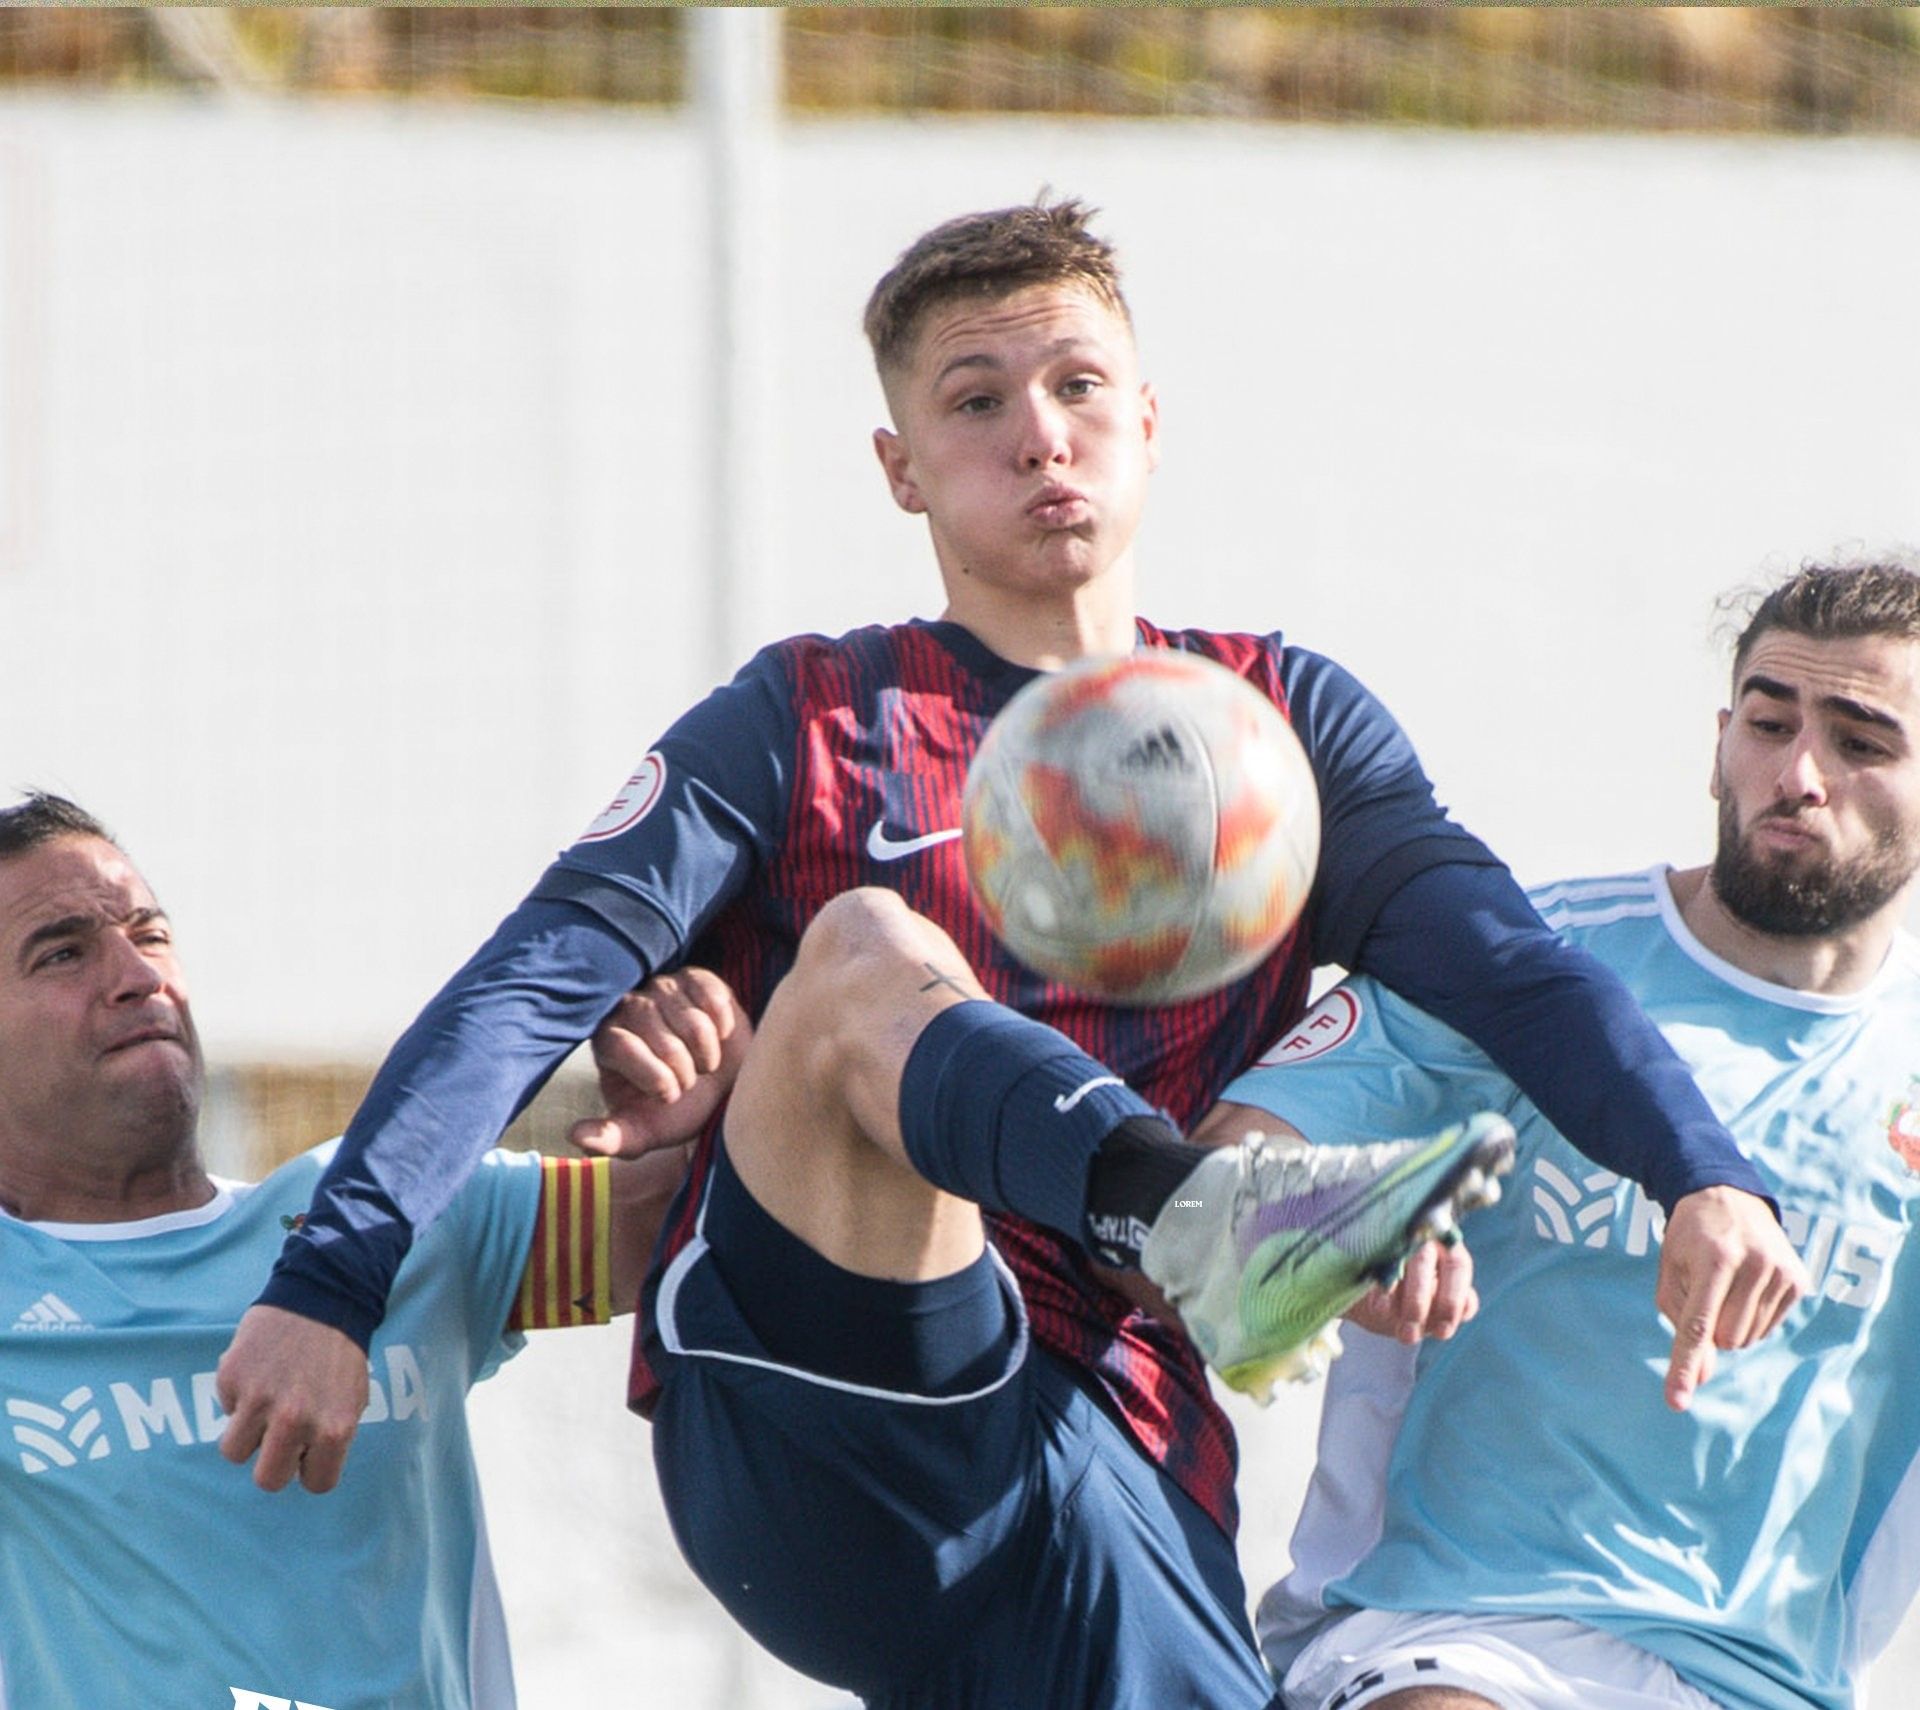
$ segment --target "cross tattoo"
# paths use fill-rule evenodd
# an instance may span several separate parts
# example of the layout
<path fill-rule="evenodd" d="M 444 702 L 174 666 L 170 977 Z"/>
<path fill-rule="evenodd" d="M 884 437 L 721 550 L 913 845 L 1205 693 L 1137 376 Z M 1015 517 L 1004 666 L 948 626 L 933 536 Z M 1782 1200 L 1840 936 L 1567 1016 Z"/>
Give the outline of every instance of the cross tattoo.
<path fill-rule="evenodd" d="M 944 986 L 964 997 L 969 995 L 954 975 L 939 971 L 930 961 L 922 964 L 933 977 L 918 990 L 923 993 Z"/>

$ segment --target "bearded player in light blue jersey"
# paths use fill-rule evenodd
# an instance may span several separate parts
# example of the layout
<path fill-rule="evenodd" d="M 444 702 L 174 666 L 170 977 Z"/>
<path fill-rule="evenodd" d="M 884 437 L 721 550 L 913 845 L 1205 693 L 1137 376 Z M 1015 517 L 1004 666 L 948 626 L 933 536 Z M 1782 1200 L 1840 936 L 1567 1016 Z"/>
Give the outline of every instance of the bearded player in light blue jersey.
<path fill-rule="evenodd" d="M 0 810 L 0 1710 L 94 1710 L 133 1703 L 226 1710 L 299 1702 L 314 1710 L 507 1710 L 515 1700 L 465 1420 L 465 1392 L 519 1346 L 518 1329 L 606 1319 L 617 1296 L 628 1309 L 677 1169 L 633 1175 L 628 1166 L 493 1153 L 402 1268 L 391 1311 L 373 1347 L 356 1482 L 338 1498 L 292 1509 L 233 1476 L 219 1452 L 215 1365 L 267 1262 L 303 1214 L 333 1146 L 297 1157 L 254 1185 L 208 1176 L 195 1143 L 202 1059 L 170 926 L 147 885 L 95 819 L 61 798 L 37 794 Z"/>
<path fill-rule="evenodd" d="M 1351 1332 L 1327 1393 L 1318 1468 L 1293 1541 L 1295 1568 L 1261 1605 L 1261 1642 L 1294 1710 L 1649 1710 L 1655 1706 L 1844 1710 L 1863 1702 L 1865 1666 L 1893 1631 L 1920 1578 L 1920 1399 L 1911 1368 L 1920 1339 L 1920 1250 L 1906 1251 L 1920 1193 L 1920 957 L 1899 929 L 1920 860 L 1920 574 L 1884 564 L 1806 568 L 1764 599 L 1740 638 L 1712 776 L 1720 833 L 1712 867 L 1552 885 L 1535 897 L 1549 924 L 1618 973 L 1671 1042 L 1776 1196 L 1813 1285 L 1774 1338 L 1729 1356 L 1684 1413 L 1661 1404 L 1667 1337 L 1650 1304 L 1663 1219 L 1642 1191 L 1578 1154 L 1474 1046 L 1368 979 L 1337 988 L 1227 1093 L 1238 1121 L 1282 1119 L 1305 1134 L 1426 1130 L 1458 1111 L 1504 1108 L 1521 1136 L 1511 1193 L 1471 1228 L 1479 1311 L 1455 1336 L 1420 1344 Z M 1464 1271 L 1450 1264 L 1438 1287 L 1464 1299 Z"/>

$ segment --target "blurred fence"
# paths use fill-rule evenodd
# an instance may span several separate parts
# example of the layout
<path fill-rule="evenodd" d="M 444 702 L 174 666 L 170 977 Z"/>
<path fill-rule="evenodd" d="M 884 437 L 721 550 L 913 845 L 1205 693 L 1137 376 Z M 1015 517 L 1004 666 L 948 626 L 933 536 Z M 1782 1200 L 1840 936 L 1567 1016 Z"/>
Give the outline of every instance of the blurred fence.
<path fill-rule="evenodd" d="M 794 113 L 1028 113 L 1521 128 L 1920 135 L 1920 16 L 1908 8 L 1540 7 L 1100 7 L 799 7 L 783 9 L 787 102 Z M 118 89 L 209 85 L 303 94 L 672 105 L 688 91 L 686 8 L 594 7 L 53 8 L 0 13 L 0 80 Z"/>
<path fill-rule="evenodd" d="M 374 1074 L 375 1063 L 226 1062 L 211 1068 L 202 1127 L 210 1164 L 217 1174 L 256 1180 L 290 1157 L 344 1130 Z M 602 1111 L 597 1086 L 590 1072 L 569 1067 L 557 1074 L 506 1132 L 500 1143 L 510 1148 L 559 1155 L 577 1153 L 567 1139 L 573 1122 Z"/>

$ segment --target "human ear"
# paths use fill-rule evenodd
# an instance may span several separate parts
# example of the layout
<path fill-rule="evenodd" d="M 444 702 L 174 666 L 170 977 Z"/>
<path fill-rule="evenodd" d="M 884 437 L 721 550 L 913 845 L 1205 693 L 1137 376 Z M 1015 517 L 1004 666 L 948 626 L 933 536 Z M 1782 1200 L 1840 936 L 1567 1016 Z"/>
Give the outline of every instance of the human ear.
<path fill-rule="evenodd" d="M 1731 711 L 1723 708 L 1717 715 L 1718 736 L 1715 746 L 1709 784 L 1710 799 L 1720 801 L 1722 792 L 1721 773 L 1721 750 L 1731 719 Z"/>
<path fill-rule="evenodd" d="M 910 514 L 924 514 L 927 507 L 912 473 L 910 451 L 905 441 L 897 432 L 884 428 L 876 428 L 872 437 L 872 443 L 896 505 Z"/>

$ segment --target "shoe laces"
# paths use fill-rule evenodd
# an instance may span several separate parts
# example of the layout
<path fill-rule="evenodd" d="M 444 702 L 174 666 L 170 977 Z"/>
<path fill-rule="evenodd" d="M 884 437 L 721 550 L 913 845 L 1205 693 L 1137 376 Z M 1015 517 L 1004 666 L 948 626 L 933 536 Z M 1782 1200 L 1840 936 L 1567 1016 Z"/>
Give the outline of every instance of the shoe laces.
<path fill-rule="evenodd" d="M 1350 1145 L 1317 1146 L 1294 1135 L 1257 1133 L 1248 1134 L 1243 1143 L 1247 1159 L 1242 1178 L 1245 1191 L 1264 1201 L 1364 1179 L 1371 1180 L 1385 1172 L 1422 1142 L 1399 1140 Z"/>

